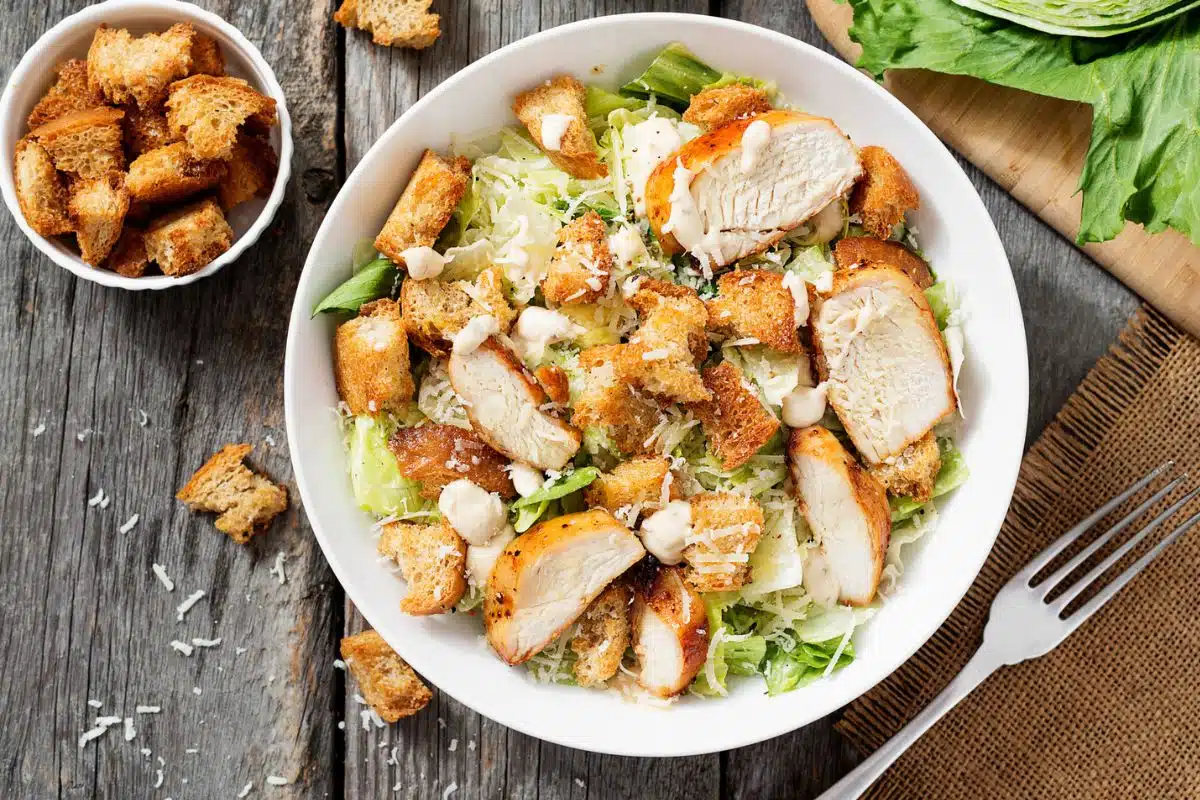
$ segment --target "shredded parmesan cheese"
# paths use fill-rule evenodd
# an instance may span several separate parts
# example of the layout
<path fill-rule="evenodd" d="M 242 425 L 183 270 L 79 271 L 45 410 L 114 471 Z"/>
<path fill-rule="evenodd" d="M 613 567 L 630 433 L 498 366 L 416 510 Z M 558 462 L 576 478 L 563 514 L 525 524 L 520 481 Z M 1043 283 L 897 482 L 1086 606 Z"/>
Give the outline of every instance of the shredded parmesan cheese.
<path fill-rule="evenodd" d="M 152 571 L 155 576 L 168 592 L 172 592 L 174 588 L 174 583 L 167 573 L 162 565 L 155 563 L 152 566 Z"/>
<path fill-rule="evenodd" d="M 121 525 L 118 529 L 120 533 L 125 534 L 132 530 L 139 522 L 140 515 L 135 513 Z"/>
<path fill-rule="evenodd" d="M 177 607 L 177 621 L 183 621 L 184 617 L 191 608 L 205 596 L 204 590 L 197 590 L 190 595 L 181 603 Z"/>

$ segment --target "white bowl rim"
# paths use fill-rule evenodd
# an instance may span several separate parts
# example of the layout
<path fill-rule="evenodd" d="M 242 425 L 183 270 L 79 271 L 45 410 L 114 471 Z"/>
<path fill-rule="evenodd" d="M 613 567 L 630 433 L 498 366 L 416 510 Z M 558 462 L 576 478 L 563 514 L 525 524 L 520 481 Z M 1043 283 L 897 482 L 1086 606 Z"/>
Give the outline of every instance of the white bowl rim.
<path fill-rule="evenodd" d="M 197 21 L 219 30 L 233 41 L 263 79 L 267 94 L 276 100 L 280 134 L 280 148 L 278 170 L 273 190 L 255 221 L 223 254 L 200 270 L 178 278 L 167 275 L 154 275 L 137 278 L 122 276 L 112 271 L 91 266 L 75 255 L 64 253 L 30 227 L 17 202 L 11 168 L 0 169 L 0 189 L 11 214 L 26 237 L 47 257 L 80 278 L 106 286 L 130 290 L 159 290 L 182 286 L 213 274 L 235 260 L 257 241 L 272 221 L 284 198 L 290 177 L 293 146 L 290 115 L 283 90 L 273 70 L 260 51 L 240 30 L 216 14 L 193 4 L 179 0 L 104 0 L 65 17 L 41 35 L 20 60 L 9 77 L 0 100 L 0 113 L 6 117 L 12 113 L 16 86 L 34 72 L 44 72 L 47 51 L 61 34 L 76 28 L 103 23 L 115 11 L 145 9 L 179 14 L 182 21 Z"/>
<path fill-rule="evenodd" d="M 1019 411 L 1022 434 L 1028 421 L 1028 358 L 1025 333 L 1016 286 L 1002 241 L 977 191 L 953 155 L 928 127 L 894 96 L 852 66 L 806 42 L 768 28 L 732 19 L 676 12 L 643 12 L 607 15 L 557 26 L 514 41 L 471 63 L 428 92 L 398 117 L 367 151 L 344 182 L 318 230 L 298 282 L 289 326 L 284 365 L 285 424 L 296 483 L 307 511 L 309 477 L 299 457 L 300 441 L 293 419 L 299 391 L 290 366 L 295 361 L 299 326 L 311 321 L 310 310 L 301 303 L 316 255 L 332 224 L 372 153 L 397 133 L 401 120 L 418 115 L 451 87 L 487 70 L 493 61 L 517 51 L 534 48 L 551 39 L 581 29 L 636 23 L 662 25 L 668 42 L 671 24 L 686 20 L 687 24 L 737 30 L 798 48 L 854 80 L 867 84 L 878 102 L 916 125 L 948 166 L 953 180 L 977 199 L 988 221 L 989 250 L 995 250 L 1004 267 L 1005 300 L 1016 310 L 1012 335 L 1020 343 L 1020 368 L 1011 387 L 1022 400 Z M 836 704 L 807 722 L 797 724 L 780 715 L 774 720 L 757 719 L 753 733 L 714 731 L 703 745 L 674 746 L 673 742 L 653 750 L 628 748 L 619 742 L 594 743 L 585 735 L 548 737 L 520 713 L 495 714 L 482 711 L 439 685 L 439 689 L 473 710 L 523 734 L 564 746 L 605 754 L 639 757 L 681 757 L 718 752 L 755 744 L 786 734 L 842 707 Z M 955 600 L 938 613 L 927 615 L 909 650 L 880 663 L 856 696 L 845 703 L 853 702 L 894 672 L 931 638 L 955 609 L 976 579 L 998 536 L 1017 481 L 1024 446 L 1023 437 L 1011 443 L 1004 478 L 992 484 L 995 492 L 1009 500 L 1000 516 L 981 521 L 980 529 L 991 531 L 975 562 L 964 565 L 945 594 Z M 320 522 L 310 513 L 308 518 L 322 550 L 342 586 L 347 571 Z M 420 656 L 410 659 L 403 642 L 389 641 L 389 645 L 436 686 L 437 664 Z M 373 628 L 379 628 L 368 609 L 355 605 Z"/>

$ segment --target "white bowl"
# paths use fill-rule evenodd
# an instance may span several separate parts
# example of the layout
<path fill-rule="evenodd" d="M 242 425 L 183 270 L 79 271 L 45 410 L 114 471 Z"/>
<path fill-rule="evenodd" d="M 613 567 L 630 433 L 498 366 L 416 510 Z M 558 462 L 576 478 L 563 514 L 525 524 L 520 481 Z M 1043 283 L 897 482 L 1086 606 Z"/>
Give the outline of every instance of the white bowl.
<path fill-rule="evenodd" d="M 306 511 L 328 560 L 356 606 L 402 657 L 443 691 L 482 714 L 525 733 L 571 747 L 630 756 L 678 756 L 735 748 L 779 735 L 821 718 L 861 695 L 905 661 L 940 626 L 969 587 L 990 550 L 1008 506 L 1023 448 L 1028 396 L 1025 339 L 1017 295 L 1001 242 L 977 193 L 946 148 L 899 102 L 846 64 L 788 36 L 738 22 L 692 15 L 630 14 L 570 24 L 524 39 L 483 58 L 444 82 L 405 113 L 366 154 L 333 203 L 311 249 L 296 294 L 285 356 L 285 406 L 291 456 Z M 535 684 L 522 668 L 506 668 L 482 642 L 480 620 L 459 615 L 417 619 L 398 611 L 403 586 L 377 559 L 369 515 L 357 509 L 346 474 L 342 443 L 332 410 L 338 401 L 331 364 L 334 318 L 309 319 L 314 304 L 349 275 L 349 256 L 355 243 L 378 232 L 424 147 L 447 148 L 451 135 L 515 123 L 509 107 L 514 93 L 563 71 L 594 80 L 593 67 L 604 66 L 600 79 L 613 84 L 637 71 L 659 47 L 678 40 L 715 67 L 775 80 L 789 103 L 835 120 L 860 144 L 883 144 L 907 167 L 921 192 L 922 206 L 913 218 L 934 268 L 957 285 L 963 298 L 968 363 L 959 383 L 968 417 L 960 443 L 973 474 L 970 481 L 945 502 L 938 530 L 911 548 L 900 589 L 856 635 L 856 660 L 831 678 L 777 697 L 767 697 L 760 679 L 734 680 L 730 697 L 710 700 L 688 697 L 666 710 L 624 701 L 614 693 Z"/>
<path fill-rule="evenodd" d="M 175 0 L 107 0 L 64 18 L 39 38 L 21 59 L 8 81 L 0 100 L 0 151 L 5 157 L 0 169 L 0 186 L 6 205 L 22 231 L 44 255 L 79 277 L 108 286 L 135 290 L 171 288 L 184 285 L 213 274 L 236 259 L 265 232 L 282 201 L 290 174 L 292 153 L 291 124 L 282 87 L 260 51 L 237 29 L 218 16 L 192 4 Z M 54 66 L 70 58 L 85 58 L 98 25 L 127 28 L 135 35 L 164 30 L 176 22 L 190 22 L 197 30 L 215 39 L 221 48 L 229 75 L 247 80 L 256 90 L 276 100 L 279 124 L 270 131 L 270 141 L 280 160 L 275 184 L 268 199 L 256 198 L 235 208 L 227 218 L 235 234 L 231 248 L 199 271 L 178 278 L 165 275 L 152 275 L 134 278 L 89 265 L 60 237 L 42 237 L 29 226 L 17 203 L 11 165 L 16 143 L 27 132 L 26 117 L 55 79 Z"/>

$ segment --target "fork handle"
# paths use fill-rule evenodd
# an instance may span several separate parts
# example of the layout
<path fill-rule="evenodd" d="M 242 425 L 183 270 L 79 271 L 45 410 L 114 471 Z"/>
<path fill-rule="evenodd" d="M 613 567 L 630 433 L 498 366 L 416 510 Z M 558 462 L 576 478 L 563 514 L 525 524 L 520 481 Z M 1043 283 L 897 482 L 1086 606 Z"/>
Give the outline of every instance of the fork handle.
<path fill-rule="evenodd" d="M 926 731 L 961 700 L 1001 666 L 1001 662 L 984 646 L 977 651 L 959 674 L 915 717 L 893 737 L 838 782 L 820 796 L 817 800 L 847 800 L 859 797 Z"/>

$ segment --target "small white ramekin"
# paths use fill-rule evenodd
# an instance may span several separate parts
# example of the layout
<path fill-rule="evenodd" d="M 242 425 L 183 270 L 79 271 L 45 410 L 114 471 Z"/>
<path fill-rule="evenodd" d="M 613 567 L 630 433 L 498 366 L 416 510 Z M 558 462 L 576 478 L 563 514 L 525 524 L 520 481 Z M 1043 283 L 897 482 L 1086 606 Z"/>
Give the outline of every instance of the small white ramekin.
<path fill-rule="evenodd" d="M 107 0 L 66 17 L 45 33 L 24 55 L 9 78 L 0 99 L 0 149 L 4 162 L 0 167 L 0 189 L 8 209 L 27 238 L 52 261 L 81 278 L 107 286 L 133 290 L 162 289 L 184 285 L 213 274 L 236 259 L 257 240 L 270 223 L 282 201 L 290 174 L 293 149 L 290 119 L 283 90 L 261 52 L 240 31 L 215 14 L 179 0 Z M 228 74 L 245 79 L 260 92 L 276 99 L 279 122 L 269 134 L 279 159 L 278 173 L 271 193 L 267 199 L 254 199 L 235 208 L 228 217 L 235 238 L 229 250 L 197 272 L 177 278 L 163 274 L 132 278 L 86 264 L 72 248 L 56 237 L 39 236 L 27 223 L 17 201 L 11 165 L 16 143 L 27 131 L 26 117 L 54 80 L 56 64 L 72 58 L 85 58 L 97 26 L 125 27 L 135 34 L 164 30 L 176 22 L 187 22 L 219 42 Z"/>

